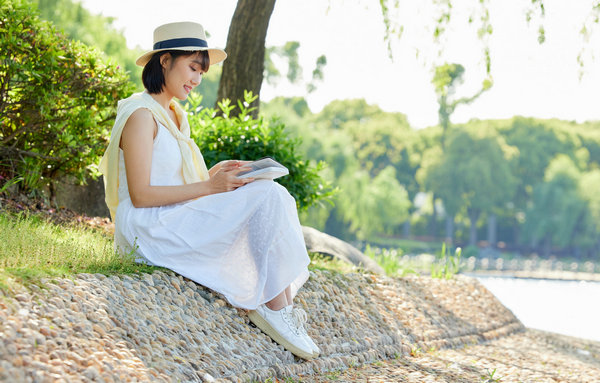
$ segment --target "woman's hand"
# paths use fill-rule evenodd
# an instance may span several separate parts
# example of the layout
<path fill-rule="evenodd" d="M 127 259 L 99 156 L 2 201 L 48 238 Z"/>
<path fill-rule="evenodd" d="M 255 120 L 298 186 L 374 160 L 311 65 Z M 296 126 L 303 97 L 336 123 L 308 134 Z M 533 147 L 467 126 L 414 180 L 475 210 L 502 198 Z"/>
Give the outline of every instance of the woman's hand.
<path fill-rule="evenodd" d="M 211 194 L 232 191 L 255 180 L 251 178 L 242 178 L 244 179 L 237 178 L 237 174 L 245 170 L 249 170 L 249 168 L 243 166 L 250 161 L 242 161 L 230 160 L 228 161 L 223 161 L 211 168 L 211 172 L 215 167 L 219 166 L 219 167 L 210 178 L 208 182 L 210 186 Z"/>
<path fill-rule="evenodd" d="M 224 166 L 233 166 L 242 167 L 248 164 L 253 161 L 230 160 L 226 160 L 218 163 L 212 167 L 209 171 L 210 178 L 211 177 L 212 177 Z"/>

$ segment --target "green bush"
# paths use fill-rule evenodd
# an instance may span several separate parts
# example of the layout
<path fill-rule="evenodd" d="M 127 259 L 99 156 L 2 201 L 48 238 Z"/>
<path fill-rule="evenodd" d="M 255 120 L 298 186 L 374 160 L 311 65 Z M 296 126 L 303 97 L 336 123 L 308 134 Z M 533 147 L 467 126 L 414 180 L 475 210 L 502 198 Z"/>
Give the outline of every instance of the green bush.
<path fill-rule="evenodd" d="M 22 186 L 28 191 L 35 191 L 48 185 L 52 193 L 52 181 L 64 175 L 72 176 L 82 182 L 90 175 L 98 175 L 95 166 L 104 150 L 115 113 L 116 100 L 126 97 L 132 92 L 126 73 L 115 64 L 106 62 L 101 53 L 78 42 L 72 41 L 61 34 L 49 23 L 40 19 L 34 6 L 23 0 L 5 0 L 0 3 L 0 176 L 6 179 L 23 178 Z"/>
<path fill-rule="evenodd" d="M 250 113 L 253 109 L 248 107 L 256 98 L 250 93 L 246 94 L 245 103 L 237 103 L 241 113 L 233 118 L 229 113 L 236 107 L 230 105 L 228 101 L 219 103 L 219 114 L 216 109 L 199 108 L 202 96 L 192 93 L 188 98 L 187 108 L 194 113 L 188 114 L 193 138 L 197 143 L 209 168 L 220 161 L 229 159 L 254 160 L 269 156 L 276 160 L 289 169 L 289 175 L 276 180 L 285 187 L 296 200 L 299 208 L 306 208 L 317 201 L 328 198 L 332 193 L 332 187 L 320 177 L 319 172 L 325 164 L 320 162 L 314 166 L 307 160 L 302 159 L 296 150 L 301 141 L 289 137 L 284 130 L 285 126 L 276 120 L 266 121 L 262 118 L 254 118 Z"/>
<path fill-rule="evenodd" d="M 469 245 L 471 246 L 467 246 L 462 253 L 465 258 L 475 257 L 475 258 L 479 257 L 480 251 L 478 247 L 473 245 Z"/>

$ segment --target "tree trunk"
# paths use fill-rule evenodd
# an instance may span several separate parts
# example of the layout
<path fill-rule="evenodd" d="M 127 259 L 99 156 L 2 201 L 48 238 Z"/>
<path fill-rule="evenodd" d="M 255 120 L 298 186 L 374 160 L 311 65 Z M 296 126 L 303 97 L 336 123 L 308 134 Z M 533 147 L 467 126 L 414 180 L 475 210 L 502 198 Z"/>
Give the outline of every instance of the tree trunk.
<path fill-rule="evenodd" d="M 228 58 L 224 61 L 222 74 L 219 87 L 217 100 L 230 99 L 233 105 L 236 105 L 238 100 L 244 100 L 244 90 L 252 91 L 254 95 L 259 96 L 263 79 L 265 48 L 265 41 L 269 22 L 276 0 L 238 0 L 236 8 L 230 25 L 226 47 Z M 250 105 L 256 108 L 253 113 L 254 117 L 258 115 L 259 97 Z M 235 115 L 240 111 L 236 108 L 231 113 Z"/>
<path fill-rule="evenodd" d="M 496 246 L 497 238 L 497 217 L 494 213 L 490 213 L 488 217 L 488 236 L 487 240 L 488 242 L 488 246 L 493 248 Z"/>
<path fill-rule="evenodd" d="M 325 233 L 343 240 L 348 240 L 348 234 L 347 236 L 348 231 L 345 224 L 339 219 L 335 208 L 331 210 L 329 215 L 325 223 L 324 231 Z"/>
<path fill-rule="evenodd" d="M 446 215 L 446 235 L 445 242 L 450 245 L 453 245 L 454 241 L 454 216 Z"/>
<path fill-rule="evenodd" d="M 552 236 L 549 234 L 547 234 L 544 239 L 543 242 L 542 254 L 544 259 L 548 259 L 550 257 L 552 248 Z"/>
<path fill-rule="evenodd" d="M 428 223 L 428 229 L 429 235 L 434 239 L 437 235 L 437 213 L 435 201 L 436 197 L 434 193 L 432 196 L 432 214 Z"/>
<path fill-rule="evenodd" d="M 512 241 L 515 246 L 520 246 L 521 244 L 521 227 L 518 221 L 515 220 L 513 226 L 513 236 Z"/>
<path fill-rule="evenodd" d="M 48 185 L 49 198 L 50 206 L 55 207 L 53 208 L 58 208 L 58 205 L 56 199 L 57 195 L 56 190 L 55 180 L 52 180 Z"/>
<path fill-rule="evenodd" d="M 470 226 L 469 245 L 472 246 L 476 246 L 477 244 L 477 221 L 480 213 L 479 210 L 475 209 L 468 209 L 468 213 L 470 221 Z"/>
<path fill-rule="evenodd" d="M 410 238 L 411 234 L 411 222 L 409 218 L 408 220 L 403 223 L 403 237 L 408 238 Z"/>

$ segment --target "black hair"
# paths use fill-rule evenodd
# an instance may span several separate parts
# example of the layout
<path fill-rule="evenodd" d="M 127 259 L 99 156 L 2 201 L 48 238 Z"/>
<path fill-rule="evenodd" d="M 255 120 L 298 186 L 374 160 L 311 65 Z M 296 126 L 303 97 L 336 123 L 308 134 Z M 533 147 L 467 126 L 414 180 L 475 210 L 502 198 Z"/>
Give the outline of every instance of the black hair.
<path fill-rule="evenodd" d="M 167 53 L 171 55 L 172 60 L 171 67 L 172 67 L 178 57 L 183 56 L 188 56 L 198 54 L 201 63 L 201 67 L 204 72 L 208 71 L 210 64 L 210 59 L 207 51 L 193 51 L 171 50 L 168 50 L 155 53 L 144 67 L 142 74 L 142 82 L 147 91 L 151 94 L 157 94 L 162 93 L 165 82 L 163 70 L 160 60 L 161 56 Z"/>

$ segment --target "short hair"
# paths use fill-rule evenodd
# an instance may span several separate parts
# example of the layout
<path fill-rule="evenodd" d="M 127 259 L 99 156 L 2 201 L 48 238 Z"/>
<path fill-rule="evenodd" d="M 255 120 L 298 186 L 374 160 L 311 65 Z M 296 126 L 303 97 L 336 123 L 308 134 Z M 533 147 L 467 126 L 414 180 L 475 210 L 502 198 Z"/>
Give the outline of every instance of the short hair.
<path fill-rule="evenodd" d="M 201 63 L 201 67 L 204 72 L 208 71 L 210 64 L 210 59 L 207 51 L 194 51 L 172 50 L 166 50 L 164 51 L 160 51 L 155 53 L 144 67 L 142 74 L 142 82 L 147 91 L 151 94 L 161 94 L 165 85 L 165 80 L 162 66 L 160 62 L 160 59 L 164 54 L 169 53 L 173 60 L 170 66 L 172 66 L 179 56 L 188 56 L 198 54 Z"/>

